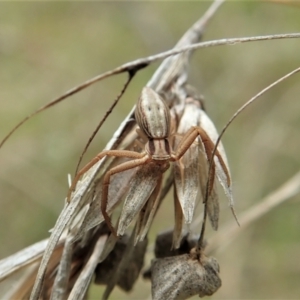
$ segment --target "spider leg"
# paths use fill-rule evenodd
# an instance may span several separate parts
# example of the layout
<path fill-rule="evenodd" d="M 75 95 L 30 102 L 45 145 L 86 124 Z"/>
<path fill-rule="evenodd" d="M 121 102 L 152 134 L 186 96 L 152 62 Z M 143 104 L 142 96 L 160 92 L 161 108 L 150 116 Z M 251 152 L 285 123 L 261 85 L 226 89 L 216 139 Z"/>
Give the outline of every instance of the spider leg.
<path fill-rule="evenodd" d="M 212 153 L 214 148 L 214 144 L 206 132 L 202 128 L 198 127 L 191 127 L 186 133 L 178 145 L 177 149 L 175 153 L 172 157 L 172 160 L 176 161 L 180 159 L 185 153 L 189 148 L 198 136 L 200 136 L 204 146 L 206 154 L 210 163 L 212 163 L 212 171 L 210 175 L 210 180 L 211 184 L 209 188 L 209 192 L 211 192 L 213 185 L 213 181 L 215 174 L 215 164 L 212 158 Z M 228 186 L 230 186 L 230 177 L 229 172 L 225 164 L 223 159 L 218 150 L 216 150 L 216 155 L 226 176 Z"/>
<path fill-rule="evenodd" d="M 133 158 L 141 158 L 146 154 L 132 151 L 124 150 L 105 150 L 100 153 L 95 157 L 77 173 L 68 191 L 67 197 L 67 201 L 69 204 L 72 192 L 75 190 L 77 183 L 82 175 L 84 174 L 91 168 L 99 161 L 106 156 L 122 157 Z"/>
<path fill-rule="evenodd" d="M 204 145 L 206 153 L 211 161 L 212 162 L 213 172 L 215 172 L 215 166 L 214 162 L 212 158 L 212 153 L 214 149 L 215 145 L 214 143 L 203 129 L 199 127 L 194 127 L 197 131 Z M 219 152 L 217 148 L 215 154 L 216 155 L 223 170 L 226 176 L 227 181 L 227 185 L 230 186 L 231 185 L 231 181 L 229 172 L 223 159 L 220 153 Z"/>
<path fill-rule="evenodd" d="M 192 144 L 198 136 L 199 134 L 195 131 L 194 127 L 191 127 L 185 134 L 180 141 L 178 145 L 175 153 L 172 158 L 172 160 L 177 161 L 182 157 Z"/>
<path fill-rule="evenodd" d="M 149 156 L 143 153 L 139 153 L 133 152 L 133 153 L 138 154 L 140 154 L 135 156 L 140 158 L 136 159 L 126 162 L 114 167 L 107 172 L 104 177 L 103 182 L 102 192 L 101 203 L 101 212 L 104 218 L 104 219 L 111 231 L 114 236 L 117 237 L 117 234 L 113 226 L 112 227 L 111 219 L 106 210 L 107 208 L 108 192 L 110 181 L 110 177 L 115 174 L 134 168 L 144 164 L 149 160 Z"/>

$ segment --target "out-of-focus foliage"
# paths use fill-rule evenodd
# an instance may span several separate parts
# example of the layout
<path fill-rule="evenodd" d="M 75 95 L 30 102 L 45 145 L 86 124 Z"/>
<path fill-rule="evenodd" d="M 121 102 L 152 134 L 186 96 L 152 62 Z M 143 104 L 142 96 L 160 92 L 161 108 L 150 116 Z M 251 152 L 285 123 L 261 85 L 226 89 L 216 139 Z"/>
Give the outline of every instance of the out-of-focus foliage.
<path fill-rule="evenodd" d="M 173 46 L 181 35 L 207 8 L 208 2 L 158 2 L 144 3 L 132 2 L 98 3 L 94 2 L 84 3 L 77 2 L 15 3 L 1 2 L 0 10 L 0 139 L 25 116 L 63 92 L 89 78 L 130 60 L 167 50 Z M 67 173 L 73 174 L 80 154 L 92 131 L 122 87 L 125 77 L 121 75 L 98 84 L 34 118 L 21 128 L 0 150 L 0 258 L 7 256 L 49 235 L 48 231 L 53 225 L 62 207 L 67 190 Z M 300 132 L 300 79 L 297 75 L 271 91 L 239 117 L 224 136 L 224 143 L 232 171 L 237 212 L 242 212 L 281 184 L 299 170 Z M 257 298 L 296 298 L 300 293 L 300 233 L 299 196 L 279 207 L 244 231 L 237 240 L 222 252 L 213 254 L 220 262 L 222 286 L 213 298 Z M 236 109 L 261 89 L 284 74 L 299 66 L 299 40 L 280 40 L 204 49 L 195 53 L 191 65 L 190 81 L 205 96 L 207 112 L 220 130 Z M 218 12 L 205 33 L 204 39 L 209 40 L 228 37 L 236 37 L 293 32 L 300 31 L 300 8 L 276 4 L 245 1 L 225 3 Z M 86 162 L 102 149 L 135 102 L 141 89 L 157 66 L 156 64 L 140 72 L 84 157 Z M 152 235 L 165 228 L 172 226 L 173 203 L 170 197 L 155 220 L 156 225 L 152 230 Z M 149 284 L 141 281 L 129 297 L 116 289 L 112 298 L 145 299 L 145 287 L 150 292 Z M 232 218 L 225 199 L 222 204 L 220 227 Z M 99 293 L 99 286 L 92 289 L 92 297 Z"/>

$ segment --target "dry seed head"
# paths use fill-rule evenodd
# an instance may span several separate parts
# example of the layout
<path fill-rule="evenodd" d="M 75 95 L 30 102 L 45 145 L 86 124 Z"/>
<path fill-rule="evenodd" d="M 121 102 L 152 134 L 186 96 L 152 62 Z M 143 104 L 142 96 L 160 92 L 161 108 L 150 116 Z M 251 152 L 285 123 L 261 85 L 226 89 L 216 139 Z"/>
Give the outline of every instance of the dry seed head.
<path fill-rule="evenodd" d="M 190 254 L 186 254 L 178 256 L 162 258 L 153 260 L 152 265 L 152 272 L 151 276 L 152 284 L 152 296 L 154 300 L 163 300 L 172 299 L 177 300 L 182 299 L 186 299 L 197 294 L 201 297 L 214 294 L 221 287 L 221 280 L 219 276 L 219 265 L 215 258 L 209 257 L 211 258 L 206 257 L 202 252 L 199 259 L 192 249 Z"/>
<path fill-rule="evenodd" d="M 130 291 L 133 287 L 139 275 L 140 271 L 143 266 L 145 253 L 147 248 L 148 240 L 146 239 L 142 242 L 138 243 L 133 249 L 128 259 L 126 267 L 122 270 L 118 270 L 119 266 L 125 251 L 128 246 L 129 241 L 129 237 L 126 235 L 121 238 L 116 242 L 115 246 L 106 259 L 98 265 L 95 271 L 95 284 L 109 284 L 113 276 L 117 271 L 119 272 L 119 276 L 116 284 L 125 291 Z"/>

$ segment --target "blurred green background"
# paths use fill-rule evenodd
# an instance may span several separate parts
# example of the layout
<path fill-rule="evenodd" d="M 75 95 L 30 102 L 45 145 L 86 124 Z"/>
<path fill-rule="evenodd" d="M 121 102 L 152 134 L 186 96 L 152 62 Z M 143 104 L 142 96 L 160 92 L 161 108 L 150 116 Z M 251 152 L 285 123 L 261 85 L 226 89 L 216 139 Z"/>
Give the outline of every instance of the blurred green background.
<path fill-rule="evenodd" d="M 91 77 L 134 59 L 157 53 L 172 48 L 187 28 L 203 14 L 210 2 L 92 2 L 0 3 L 0 140 L 21 119 L 63 92 Z M 100 83 L 35 117 L 19 129 L 0 151 L 0 259 L 49 236 L 48 230 L 52 228 L 62 208 L 67 189 L 67 173 L 73 174 L 80 154 L 91 133 L 123 85 L 126 75 L 120 75 Z M 240 116 L 233 124 L 223 138 L 232 172 L 237 214 L 245 211 L 283 183 L 300 169 L 300 130 L 300 76 L 296 75 L 275 88 Z M 212 298 L 217 299 L 294 299 L 300 296 L 300 197 L 297 196 L 275 209 L 245 230 L 241 225 L 239 238 L 222 251 L 214 254 L 220 263 L 223 286 Z M 220 130 L 239 107 L 263 88 L 284 74 L 299 66 L 300 40 L 278 40 L 204 49 L 196 52 L 191 62 L 190 82 L 205 96 L 208 114 Z M 230 37 L 237 37 L 294 32 L 300 32 L 300 7 L 261 2 L 244 1 L 225 3 L 208 26 L 204 39 L 209 40 Z M 134 104 L 141 89 L 150 78 L 158 63 L 138 73 L 125 96 L 110 117 L 85 156 L 85 163 L 102 149 Z M 173 207 L 171 199 L 164 204 L 164 211 L 158 215 L 151 233 L 153 238 L 158 231 L 172 226 Z M 150 285 L 141 280 L 129 296 L 116 289 L 111 299 L 144 299 L 150 296 Z M 233 220 L 226 202 L 222 196 L 221 227 Z M 96 298 L 101 289 L 94 286 L 90 299 Z"/>

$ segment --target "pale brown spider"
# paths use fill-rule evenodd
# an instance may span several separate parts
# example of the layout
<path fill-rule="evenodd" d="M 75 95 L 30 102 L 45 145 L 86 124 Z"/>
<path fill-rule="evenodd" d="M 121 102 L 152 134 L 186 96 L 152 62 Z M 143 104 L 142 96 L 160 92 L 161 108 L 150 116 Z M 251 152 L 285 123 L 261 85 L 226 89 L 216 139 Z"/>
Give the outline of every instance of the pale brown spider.
<path fill-rule="evenodd" d="M 191 127 L 182 138 L 175 151 L 173 151 L 170 142 L 170 112 L 168 107 L 164 100 L 155 91 L 148 87 L 144 87 L 142 91 L 137 103 L 135 113 L 135 118 L 140 130 L 148 139 L 143 152 L 141 153 L 133 151 L 123 150 L 106 150 L 101 152 L 77 173 L 70 187 L 67 197 L 69 203 L 70 197 L 76 186 L 81 176 L 85 173 L 100 160 L 106 156 L 123 157 L 134 159 L 123 163 L 110 169 L 104 176 L 102 184 L 101 211 L 105 221 L 113 234 L 117 236 L 115 229 L 111 223 L 111 219 L 107 212 L 108 192 L 110 181 L 110 177 L 115 174 L 150 163 L 159 164 L 163 173 L 169 168 L 170 162 L 178 161 L 185 153 L 199 135 L 201 139 L 209 162 L 211 161 L 212 165 L 212 171 L 209 177 L 211 184 L 209 188 L 210 193 L 214 182 L 215 170 L 214 162 L 211 158 L 214 147 L 214 144 L 205 131 L 200 127 Z M 227 178 L 227 183 L 230 187 L 230 175 L 222 158 L 217 150 L 216 155 Z"/>

